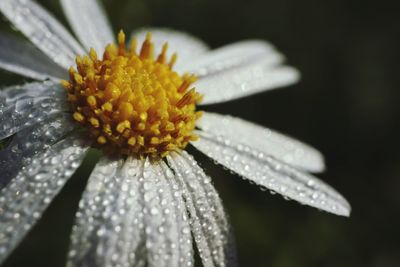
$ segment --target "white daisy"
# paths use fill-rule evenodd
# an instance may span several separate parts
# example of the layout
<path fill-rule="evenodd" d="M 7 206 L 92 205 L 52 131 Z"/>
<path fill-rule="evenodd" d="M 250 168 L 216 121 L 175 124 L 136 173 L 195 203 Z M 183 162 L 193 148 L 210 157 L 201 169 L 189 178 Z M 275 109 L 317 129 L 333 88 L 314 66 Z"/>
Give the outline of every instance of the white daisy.
<path fill-rule="evenodd" d="M 0 151 L 1 186 L 0 199 L 0 264 L 38 220 L 44 211 L 81 163 L 90 147 L 100 148 L 104 155 L 93 171 L 81 200 L 73 229 L 67 266 L 190 266 L 194 265 L 192 237 L 204 266 L 230 266 L 235 264 L 229 226 L 221 201 L 209 178 L 184 148 L 189 143 L 215 161 L 250 181 L 304 204 L 339 215 L 348 216 L 351 208 L 346 200 L 332 188 L 308 173 L 321 171 L 325 168 L 321 154 L 313 148 L 266 128 L 229 116 L 196 111 L 197 104 L 205 105 L 227 101 L 294 83 L 299 79 L 296 69 L 282 65 L 283 57 L 268 42 L 257 40 L 243 41 L 210 51 L 203 42 L 184 33 L 162 29 L 147 29 L 134 32 L 132 41 L 126 46 L 124 32 L 119 32 L 117 45 L 114 45 L 114 35 L 102 9 L 95 0 L 61 0 L 62 7 L 79 42 L 52 16 L 32 0 L 1 0 L 0 9 L 6 18 L 30 40 L 36 47 L 10 36 L 0 34 L 0 68 L 37 80 L 23 85 L 8 87 L 0 92 L 0 140 L 12 136 L 10 143 Z M 173 55 L 167 51 L 177 52 L 179 60 Z M 159 54 L 153 58 L 153 50 Z"/>

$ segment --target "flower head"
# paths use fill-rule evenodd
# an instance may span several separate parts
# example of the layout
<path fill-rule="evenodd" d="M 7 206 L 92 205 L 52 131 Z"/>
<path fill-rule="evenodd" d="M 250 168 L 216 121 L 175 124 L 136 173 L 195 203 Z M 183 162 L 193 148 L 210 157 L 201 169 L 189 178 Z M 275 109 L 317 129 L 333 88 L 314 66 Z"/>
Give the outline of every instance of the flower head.
<path fill-rule="evenodd" d="M 119 33 L 117 43 L 102 9 L 95 0 L 61 0 L 62 7 L 80 43 L 52 16 L 32 0 L 1 0 L 0 12 L 36 46 L 0 33 L 0 68 L 31 78 L 37 81 L 0 90 L 0 140 L 10 137 L 11 141 L 0 150 L 0 264 L 7 257 L 41 216 L 44 211 L 81 163 L 90 148 L 101 148 L 103 155 L 90 176 L 76 214 L 67 266 L 194 266 L 193 239 L 204 266 L 231 266 L 235 264 L 234 247 L 229 224 L 220 200 L 209 178 L 184 148 L 190 144 L 220 164 L 249 180 L 299 202 L 340 215 L 349 216 L 350 207 L 346 200 L 333 189 L 310 174 L 324 169 L 323 157 L 315 149 L 271 130 L 237 118 L 208 112 L 200 113 L 197 109 L 203 105 L 227 101 L 297 82 L 298 74 L 295 69 L 282 65 L 283 58 L 268 42 L 249 40 L 211 50 L 201 41 L 184 33 L 164 29 L 138 30 L 127 44 L 124 32 Z"/>
<path fill-rule="evenodd" d="M 176 53 L 168 62 L 166 56 L 168 44 L 164 44 L 161 52 L 155 59 L 153 55 L 154 46 L 149 32 L 139 52 L 136 51 L 137 40 L 133 38 L 128 51 L 125 46 L 125 34 L 121 31 L 118 36 L 118 46 L 111 44 L 107 45 L 102 59 L 100 60 L 92 47 L 88 56 L 76 58 L 77 69 L 71 68 L 69 72 L 70 80 L 62 83 L 68 91 L 68 100 L 72 106 L 74 120 L 88 127 L 91 136 L 95 138 L 99 147 L 105 148 L 106 152 L 144 157 L 149 156 L 154 158 L 166 156 L 170 152 L 185 148 L 189 141 L 193 141 L 197 138 L 193 133 L 195 124 L 201 113 L 196 111 L 196 105 L 202 97 L 191 86 L 196 80 L 196 76 L 187 74 L 182 76 L 172 70 L 174 64 L 176 60 Z"/>

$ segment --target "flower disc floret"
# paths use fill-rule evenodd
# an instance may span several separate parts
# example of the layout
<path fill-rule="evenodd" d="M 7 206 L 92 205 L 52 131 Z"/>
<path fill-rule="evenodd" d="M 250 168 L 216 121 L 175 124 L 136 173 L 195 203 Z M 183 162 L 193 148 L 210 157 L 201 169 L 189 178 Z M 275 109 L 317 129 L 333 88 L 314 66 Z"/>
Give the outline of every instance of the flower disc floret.
<path fill-rule="evenodd" d="M 118 36 L 118 45 L 112 44 L 107 45 L 102 59 L 99 59 L 95 51 L 91 49 L 88 55 L 76 57 L 76 68 L 71 67 L 69 72 L 71 80 L 62 82 L 68 93 L 68 100 L 73 110 L 73 119 L 87 128 L 90 135 L 95 141 L 96 146 L 102 148 L 108 152 L 127 155 L 163 157 L 171 151 L 183 149 L 189 142 L 198 139 L 193 133 L 196 121 L 202 114 L 196 110 L 196 104 L 200 103 L 201 97 L 192 86 L 196 79 L 194 75 L 185 74 L 181 76 L 172 69 L 177 57 L 175 53 L 168 62 L 166 56 L 168 45 L 165 43 L 160 54 L 154 59 L 153 54 L 154 46 L 149 32 L 138 53 L 136 50 L 137 42 L 134 38 L 127 49 L 125 43 L 125 34 L 121 31 Z"/>

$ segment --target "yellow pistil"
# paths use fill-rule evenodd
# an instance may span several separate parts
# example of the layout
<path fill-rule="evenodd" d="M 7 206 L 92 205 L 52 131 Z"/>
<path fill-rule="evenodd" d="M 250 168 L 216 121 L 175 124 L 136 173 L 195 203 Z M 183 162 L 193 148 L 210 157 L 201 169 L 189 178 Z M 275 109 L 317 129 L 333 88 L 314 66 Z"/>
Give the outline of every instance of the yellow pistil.
<path fill-rule="evenodd" d="M 125 41 L 125 34 L 121 31 L 118 35 L 118 45 L 108 44 L 101 60 L 92 48 L 88 55 L 76 58 L 76 68 L 70 67 L 70 81 L 61 81 L 68 93 L 68 100 L 72 108 L 74 120 L 87 128 L 96 145 L 108 152 L 126 155 L 160 157 L 164 157 L 171 151 L 182 149 L 191 141 L 197 138 L 193 133 L 197 119 L 201 116 L 201 112 L 196 111 L 196 106 L 201 100 L 201 95 L 196 92 L 192 85 L 196 80 L 195 76 L 186 74 L 181 76 L 172 69 L 177 57 L 175 53 L 168 62 L 166 54 L 168 49 L 168 43 L 164 44 L 161 53 L 154 58 L 154 46 L 149 32 L 139 51 L 136 51 L 137 42 L 134 38 L 127 48 Z"/>

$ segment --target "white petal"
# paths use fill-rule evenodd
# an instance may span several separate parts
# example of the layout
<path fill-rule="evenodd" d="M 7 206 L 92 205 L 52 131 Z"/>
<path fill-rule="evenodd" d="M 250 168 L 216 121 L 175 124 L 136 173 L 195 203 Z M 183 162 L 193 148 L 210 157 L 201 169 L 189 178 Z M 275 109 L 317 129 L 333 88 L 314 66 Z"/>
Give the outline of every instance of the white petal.
<path fill-rule="evenodd" d="M 209 51 L 197 57 L 192 57 L 192 60 L 182 67 L 188 72 L 197 74 L 201 78 L 210 75 L 216 75 L 227 70 L 251 64 L 260 59 L 265 59 L 265 64 L 269 64 L 271 67 L 277 65 L 283 62 L 284 58 L 272 45 L 264 41 L 258 40 L 247 40 L 227 45 L 217 49 Z"/>
<path fill-rule="evenodd" d="M 44 54 L 30 44 L 26 42 L 4 34 L 0 34 L 0 68 L 19 74 L 23 76 L 38 80 L 44 80 L 48 78 L 58 81 L 62 78 L 67 76 L 67 72 L 52 61 Z"/>
<path fill-rule="evenodd" d="M 9 254 L 17 245 L 38 220 L 56 195 L 78 167 L 83 159 L 85 154 L 86 149 L 81 147 L 81 143 L 76 141 L 77 135 L 72 135 L 45 152 L 34 157 L 29 162 L 7 186 L 0 191 L 0 263 L 4 261 Z"/>
<path fill-rule="evenodd" d="M 309 146 L 291 138 L 283 135 L 270 129 L 235 117 L 222 115 L 214 113 L 204 112 L 204 114 L 198 122 L 197 126 L 204 131 L 217 136 L 225 137 L 236 143 L 245 145 L 262 152 L 266 155 L 272 156 L 286 163 L 305 170 L 313 172 L 321 172 L 325 169 L 324 160 L 322 154 L 315 149 Z"/>
<path fill-rule="evenodd" d="M 179 195 L 178 187 L 173 193 L 170 186 L 172 180 L 171 176 L 167 178 L 165 174 L 172 172 L 164 172 L 160 162 L 151 163 L 147 159 L 144 165 L 143 176 L 139 181 L 143 199 L 143 220 L 146 239 L 145 244 L 147 251 L 148 265 L 155 267 L 168 267 L 193 266 L 194 261 L 191 240 L 189 221 L 182 199 Z"/>
<path fill-rule="evenodd" d="M 72 236 L 71 248 L 68 261 L 68 266 L 143 266 L 147 264 L 151 266 L 190 266 L 193 261 L 190 232 L 185 234 L 181 231 L 184 227 L 188 229 L 188 220 L 183 218 L 185 210 L 181 200 L 172 194 L 172 190 L 167 181 L 164 170 L 158 163 L 152 164 L 148 161 L 144 162 L 129 157 L 121 169 L 121 163 L 104 158 L 96 167 L 91 176 L 86 190 L 82 198 Z"/>
<path fill-rule="evenodd" d="M 297 70 L 291 67 L 285 66 L 271 66 L 271 61 L 267 58 L 262 58 L 250 64 L 240 66 L 236 68 L 228 69 L 215 75 L 206 76 L 198 80 L 194 85 L 194 86 L 198 92 L 204 95 L 204 100 L 200 103 L 203 105 L 224 102 L 244 97 L 268 90 L 274 89 L 285 86 L 291 85 L 299 80 L 299 74 Z"/>
<path fill-rule="evenodd" d="M 10 136 L 15 133 L 27 127 L 35 124 L 44 120 L 50 116 L 67 110 L 66 103 L 58 100 L 47 97 L 41 97 L 37 98 L 28 98 L 16 101 L 16 103 L 8 106 L 5 108 L 0 108 L 0 140 Z"/>
<path fill-rule="evenodd" d="M 26 161 L 33 156 L 46 150 L 71 131 L 75 126 L 75 125 L 70 118 L 71 114 L 59 114 L 35 125 L 27 128 L 17 133 L 13 138 L 10 144 L 5 148 L 0 151 L 0 168 L 1 172 L 0 185 L 0 189 L 4 187 L 20 170 Z"/>
<path fill-rule="evenodd" d="M 183 150 L 179 155 L 175 153 L 171 158 L 167 158 L 177 174 L 181 173 L 185 184 L 182 188 L 182 191 L 185 192 L 185 187 L 188 191 L 186 197 L 192 198 L 194 206 L 199 213 L 200 224 L 204 227 L 207 224 L 206 236 L 213 252 L 213 262 L 218 266 L 237 266 L 237 262 L 236 249 L 233 236 L 230 225 L 220 198 L 212 183 L 211 178 L 205 174 L 194 158 Z"/>
<path fill-rule="evenodd" d="M 83 54 L 84 50 L 81 47 L 63 26 L 51 15 L 39 5 L 31 0 L 0 0 L 0 10 L 10 22 L 24 34 L 40 49 L 46 54 L 55 62 L 66 69 L 68 69 L 74 62 L 75 56 L 79 54 Z"/>
<path fill-rule="evenodd" d="M 172 156 L 168 156 L 168 162 L 174 170 L 178 184 L 182 190 L 188 211 L 190 215 L 192 231 L 204 266 L 232 266 L 235 262 L 230 262 L 228 250 L 230 238 L 229 230 L 229 226 L 217 194 L 214 190 L 210 192 L 210 178 L 206 176 L 191 157 L 186 154 L 183 157 L 173 152 Z"/>
<path fill-rule="evenodd" d="M 2 98 L 0 93 L 0 140 L 7 137 L 24 128 L 42 121 L 51 115 L 64 111 L 69 110 L 69 108 L 65 100 L 64 92 L 61 89 L 61 85 L 57 85 L 46 82 L 47 83 L 33 84 L 29 84 L 21 87 L 22 91 L 22 97 L 20 93 L 9 98 Z M 38 85 L 38 90 L 43 89 L 42 95 L 30 97 L 24 94 L 36 85 Z M 11 88 L 6 91 L 6 96 L 9 97 L 13 92 Z M 49 92 L 51 89 L 54 91 Z"/>
<path fill-rule="evenodd" d="M 152 39 L 154 42 L 154 48 L 155 54 L 159 54 L 161 50 L 164 43 L 168 42 L 169 47 L 167 57 L 170 58 L 173 53 L 177 53 L 178 57 L 177 61 L 174 67 L 174 69 L 180 72 L 187 71 L 181 67 L 191 63 L 192 59 L 198 56 L 204 54 L 208 50 L 208 46 L 204 42 L 197 38 L 187 33 L 169 29 L 157 28 L 143 28 L 132 33 L 132 37 L 136 37 L 140 45 L 145 39 L 147 33 L 150 32 L 152 33 Z"/>
<path fill-rule="evenodd" d="M 26 98 L 45 96 L 48 97 L 61 97 L 66 90 L 61 87 L 58 82 L 50 81 L 44 81 L 42 82 L 37 82 L 27 83 L 22 85 L 18 85 L 10 86 L 0 90 L 0 108 L 16 102 L 18 100 Z"/>
<path fill-rule="evenodd" d="M 342 216 L 349 216 L 350 212 L 350 206 L 346 200 L 330 186 L 309 174 L 300 171 L 280 161 L 257 150 L 235 142 L 225 138 L 215 136 L 201 132 L 197 132 L 201 139 L 191 144 L 208 156 L 229 169 L 263 187 L 265 187 L 286 197 L 296 200 L 301 203 Z"/>
<path fill-rule="evenodd" d="M 123 175 L 121 171 L 122 162 L 104 157 L 100 161 L 96 166 L 90 177 L 85 191 L 79 204 L 79 209 L 76 215 L 76 219 L 71 238 L 71 244 L 69 253 L 67 266 L 119 266 L 132 266 L 136 260 L 134 255 L 138 246 L 142 242 L 142 237 L 138 223 L 140 222 L 141 218 L 139 214 L 141 210 L 138 204 L 139 199 L 138 182 L 139 175 L 137 172 L 133 173 L 128 177 Z"/>
<path fill-rule="evenodd" d="M 61 0 L 61 3 L 70 25 L 81 42 L 85 47 L 88 52 L 90 48 L 94 48 L 98 53 L 102 53 L 107 44 L 114 43 L 114 35 L 109 22 L 103 9 L 98 0 Z"/>
<path fill-rule="evenodd" d="M 185 202 L 182 195 L 182 191 L 177 182 L 173 173 L 166 163 L 161 160 L 160 164 L 163 171 L 163 175 L 167 182 L 172 196 L 171 207 L 165 207 L 163 212 L 170 215 L 175 218 L 177 227 L 178 239 L 175 243 L 179 244 L 177 249 L 175 250 L 178 256 L 178 262 L 171 266 L 194 266 L 194 254 L 192 242 L 192 237 L 189 228 L 190 230 L 190 220 L 189 220 Z M 160 203 L 165 206 L 165 203 Z"/>

